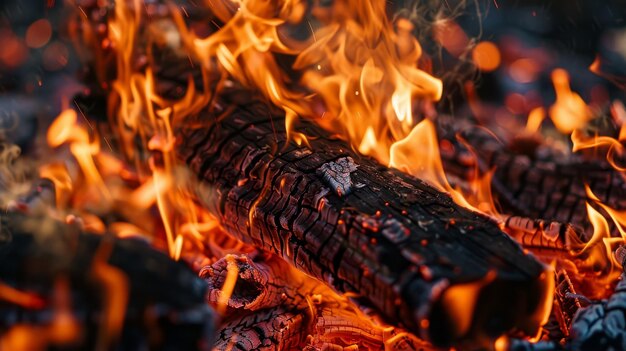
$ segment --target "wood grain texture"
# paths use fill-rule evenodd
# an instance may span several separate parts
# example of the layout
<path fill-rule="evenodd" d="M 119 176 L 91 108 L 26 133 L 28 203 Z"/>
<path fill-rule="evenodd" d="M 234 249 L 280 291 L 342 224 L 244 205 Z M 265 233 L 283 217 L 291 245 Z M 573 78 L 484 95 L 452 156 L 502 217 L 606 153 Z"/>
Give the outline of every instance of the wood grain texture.
<path fill-rule="evenodd" d="M 318 351 L 323 350 L 352 350 L 375 351 L 385 350 L 408 351 L 437 351 L 432 346 L 399 328 L 381 325 L 372 318 L 361 311 L 345 297 L 337 294 L 327 286 L 304 274 L 277 256 L 262 252 L 245 255 L 230 255 L 202 269 L 200 274 L 207 282 L 209 286 L 208 301 L 216 306 L 220 300 L 222 287 L 225 282 L 229 265 L 237 267 L 238 279 L 233 291 L 227 303 L 228 309 L 224 316 L 214 347 L 215 350 L 263 351 L 296 350 Z"/>
<path fill-rule="evenodd" d="M 524 141 L 510 139 L 497 140 L 491 133 L 467 120 L 456 120 L 450 117 L 439 119 L 438 131 L 440 139 L 452 146 L 453 152 L 442 152 L 442 158 L 446 172 L 462 179 L 468 179 L 474 170 L 467 145 L 471 146 L 478 159 L 478 167 L 483 172 L 496 169 L 492 180 L 492 189 L 504 213 L 571 224 L 592 234 L 592 228 L 587 216 L 586 203 L 589 200 L 585 190 L 585 183 L 603 203 L 618 210 L 626 210 L 626 182 L 623 175 L 607 163 L 601 151 L 595 158 L 585 157 L 579 154 L 567 155 L 551 150 L 549 146 L 530 145 L 522 146 Z M 612 225 L 612 233 L 618 234 L 617 229 Z M 459 142 L 458 136 L 462 137 L 466 144 Z M 526 144 L 533 144 L 527 140 Z"/>
<path fill-rule="evenodd" d="M 338 291 L 357 295 L 361 301 L 374 307 L 389 321 L 401 324 L 422 337 L 438 345 L 463 342 L 486 343 L 506 330 L 517 329 L 532 333 L 538 328 L 538 312 L 547 292 L 545 268 L 532 257 L 523 253 L 519 246 L 487 218 L 455 205 L 448 196 L 419 180 L 358 155 L 341 141 L 330 138 L 328 133 L 304 121 L 300 129 L 309 137 L 312 150 L 287 141 L 282 116 L 264 105 L 229 103 L 236 108 L 221 120 L 216 117 L 220 112 L 205 112 L 197 121 L 205 126 L 180 131 L 177 153 L 203 183 L 198 196 L 219 218 L 228 232 L 260 248 L 276 253 L 303 271 L 327 283 Z M 357 169 L 350 172 L 351 191 L 347 194 L 338 191 L 321 170 L 325 165 L 349 157 Z M 462 307 L 467 313 L 456 313 Z"/>

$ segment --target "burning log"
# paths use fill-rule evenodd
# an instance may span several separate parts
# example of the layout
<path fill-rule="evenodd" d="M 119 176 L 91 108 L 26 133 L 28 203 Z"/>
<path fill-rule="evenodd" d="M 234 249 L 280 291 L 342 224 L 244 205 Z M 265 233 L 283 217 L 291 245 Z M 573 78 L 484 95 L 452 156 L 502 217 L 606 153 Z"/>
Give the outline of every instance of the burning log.
<path fill-rule="evenodd" d="M 563 223 L 570 223 L 592 233 L 585 206 L 589 198 L 584 185 L 587 185 L 603 204 L 619 210 L 626 208 L 626 204 L 623 200 L 626 196 L 626 186 L 623 176 L 606 161 L 584 159 L 576 155 L 565 157 L 545 148 L 539 149 L 537 144 L 529 140 L 501 141 L 477 126 L 469 123 L 442 118 L 438 129 L 441 137 L 450 147 L 451 152 L 442 152 L 442 157 L 446 171 L 462 179 L 468 179 L 468 170 L 477 165 L 482 172 L 496 169 L 492 181 L 492 188 L 504 212 L 535 219 L 540 218 L 554 220 Z M 466 145 L 470 145 L 479 160 L 473 159 Z M 457 138 L 457 134 L 465 141 L 461 144 Z"/>
<path fill-rule="evenodd" d="M 449 197 L 421 181 L 355 153 L 342 141 L 330 138 L 328 133 L 303 121 L 310 148 L 287 139 L 282 117 L 260 103 L 239 107 L 222 120 L 206 113 L 201 118 L 209 127 L 183 130 L 176 151 L 205 184 L 199 191 L 199 199 L 217 215 L 228 232 L 255 246 L 278 254 L 303 271 L 327 283 L 339 291 L 355 295 L 360 302 L 374 306 L 387 320 L 399 323 L 438 346 L 466 341 L 485 344 L 507 330 L 515 329 L 532 334 L 536 332 L 546 312 L 552 281 L 541 264 L 521 251 L 519 246 L 487 218 L 455 205 Z"/>
<path fill-rule="evenodd" d="M 503 349 L 514 351 L 526 351 L 591 350 L 595 351 L 602 350 L 622 350 L 626 348 L 626 278 L 623 273 L 612 294 L 608 299 L 593 301 L 587 299 L 583 296 L 575 294 L 571 283 L 566 273 L 562 271 L 557 274 L 558 284 L 555 297 L 557 314 L 562 318 L 561 323 L 569 328 L 568 338 L 562 343 L 554 341 L 542 341 L 538 343 L 533 343 L 527 340 L 512 339 L 503 341 Z M 616 257 L 623 265 L 626 257 L 626 250 L 621 246 L 615 253 Z M 581 301 L 585 301 L 587 305 L 583 307 Z"/>
<path fill-rule="evenodd" d="M 0 348 L 13 349 L 27 341 L 27 349 L 43 349 L 52 345 L 57 349 L 111 349 L 129 350 L 144 349 L 175 350 L 209 350 L 214 329 L 214 312 L 204 301 L 206 286 L 193 272 L 137 239 L 122 240 L 83 232 L 75 225 L 65 225 L 44 215 L 25 216 L 18 213 L 2 214 L 0 242 Z"/>
<path fill-rule="evenodd" d="M 505 231 L 523 246 L 528 248 L 547 249 L 558 251 L 565 251 L 573 249 L 583 244 L 584 232 L 580 229 L 568 223 L 566 224 L 553 221 L 516 216 L 508 216 L 503 224 Z"/>
<path fill-rule="evenodd" d="M 555 293 L 555 305 L 553 306 L 555 310 L 561 330 L 564 331 L 565 336 L 568 336 L 572 321 L 575 315 L 581 308 L 581 300 L 579 296 L 577 296 L 573 285 L 566 271 L 562 270 L 557 273 L 556 278 L 557 285 Z"/>
<path fill-rule="evenodd" d="M 208 301 L 219 309 L 225 297 L 223 287 L 227 284 L 229 273 L 235 271 L 237 275 L 237 281 L 226 303 L 228 310 L 224 317 L 223 324 L 214 347 L 218 350 L 270 350 L 303 349 L 312 351 L 328 349 L 337 350 L 404 350 L 408 351 L 427 350 L 435 350 L 431 345 L 398 328 L 381 326 L 356 308 L 347 298 L 339 295 L 326 286 L 299 271 L 275 255 L 259 254 L 230 255 L 202 269 L 200 275 L 205 278 L 209 286 Z"/>
<path fill-rule="evenodd" d="M 571 338 L 569 345 L 572 350 L 620 350 L 626 348 L 626 278 L 623 273 L 621 278 L 615 288 L 613 293 L 608 299 L 592 303 L 587 307 L 579 310 L 572 321 L 571 330 Z M 623 246 L 616 251 L 616 255 L 623 266 L 625 262 L 626 252 Z"/>

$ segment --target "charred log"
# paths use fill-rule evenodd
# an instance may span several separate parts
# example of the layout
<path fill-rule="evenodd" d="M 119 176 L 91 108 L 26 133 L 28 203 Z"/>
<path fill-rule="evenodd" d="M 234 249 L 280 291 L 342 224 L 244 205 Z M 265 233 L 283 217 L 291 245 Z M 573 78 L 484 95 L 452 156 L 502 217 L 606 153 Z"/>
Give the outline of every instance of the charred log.
<path fill-rule="evenodd" d="M 557 286 L 555 292 L 555 303 L 553 307 L 555 309 L 559 324 L 564 333 L 565 336 L 569 336 L 569 332 L 573 319 L 577 312 L 581 309 L 582 305 L 581 297 L 577 295 L 574 287 L 566 271 L 562 270 L 556 273 L 556 280 Z"/>
<path fill-rule="evenodd" d="M 550 280 L 542 265 L 521 251 L 519 246 L 487 218 L 455 205 L 449 197 L 415 178 L 380 165 L 373 160 L 357 155 L 342 141 L 331 139 L 328 133 L 309 123 L 302 123 L 305 134 L 310 136 L 311 149 L 286 140 L 283 117 L 260 103 L 238 107 L 224 119 L 215 118 L 223 111 L 203 114 L 198 122 L 206 126 L 181 131 L 177 152 L 204 184 L 199 191 L 199 198 L 217 215 L 228 232 L 255 246 L 278 254 L 305 272 L 326 282 L 338 291 L 357 295 L 362 301 L 375 307 L 387 320 L 402 324 L 422 337 L 439 345 L 447 345 L 463 341 L 486 342 L 507 330 L 517 329 L 532 333 L 537 330 Z"/>
<path fill-rule="evenodd" d="M 476 165 L 483 173 L 495 168 L 492 184 L 493 192 L 505 213 L 536 219 L 540 218 L 571 224 L 588 232 L 592 232 L 587 216 L 586 203 L 589 199 L 586 192 L 585 185 L 589 187 L 602 203 L 619 210 L 626 208 L 626 184 L 622 175 L 613 168 L 608 162 L 596 159 L 588 159 L 575 155 L 563 155 L 547 147 L 540 148 L 536 145 L 520 146 L 522 139 L 499 140 L 491 133 L 467 121 L 458 121 L 442 117 L 439 121 L 439 136 L 448 146 L 442 152 L 442 157 L 446 171 L 462 179 L 467 179 Z"/>
<path fill-rule="evenodd" d="M 612 295 L 608 299 L 592 303 L 587 307 L 579 310 L 572 321 L 571 330 L 572 339 L 568 342 L 571 350 L 621 350 L 626 349 L 626 279 L 623 273 L 621 279 L 617 284 Z M 623 247 L 617 250 L 616 255 L 621 263 L 625 264 L 626 253 Z"/>
<path fill-rule="evenodd" d="M 537 343 L 533 343 L 527 340 L 513 339 L 507 341 L 505 349 L 512 351 L 548 351 L 569 350 L 584 351 L 588 350 L 598 351 L 621 350 L 626 349 L 626 279 L 623 273 L 612 294 L 608 299 L 593 301 L 575 293 L 572 284 L 564 271 L 560 271 L 557 275 L 557 283 L 554 312 L 560 316 L 562 324 L 569 328 L 568 337 L 561 343 L 554 341 L 544 341 Z M 624 265 L 626 261 L 626 250 L 621 246 L 615 253 L 616 259 Z"/>
<path fill-rule="evenodd" d="M 2 214 L 0 244 L 0 348 L 11 349 L 12 342 L 28 332 L 31 350 L 52 347 L 57 350 L 98 349 L 135 350 L 139 349 L 162 350 L 209 350 L 214 329 L 214 312 L 205 302 L 206 286 L 191 270 L 151 248 L 149 244 L 136 239 L 119 240 L 112 237 L 86 233 L 74 225 L 67 225 L 45 216 L 27 216 L 17 213 Z"/>
<path fill-rule="evenodd" d="M 344 296 L 340 296 L 325 285 L 299 271 L 275 255 L 261 254 L 230 255 L 201 270 L 200 274 L 207 282 L 209 286 L 208 302 L 218 306 L 223 292 L 222 288 L 227 278 L 229 269 L 237 269 L 237 282 L 227 302 L 228 310 L 223 319 L 223 325 L 219 332 L 214 347 L 218 350 L 282 350 L 301 349 L 313 351 L 322 350 L 363 350 L 368 351 L 389 350 L 418 351 L 435 350 L 431 345 L 398 328 L 380 326 L 362 312 Z"/>
<path fill-rule="evenodd" d="M 557 351 L 566 350 L 563 346 L 557 343 L 552 341 L 548 341 L 532 342 L 525 340 L 513 339 L 515 340 L 511 340 L 507 346 L 507 350 L 512 351 Z"/>

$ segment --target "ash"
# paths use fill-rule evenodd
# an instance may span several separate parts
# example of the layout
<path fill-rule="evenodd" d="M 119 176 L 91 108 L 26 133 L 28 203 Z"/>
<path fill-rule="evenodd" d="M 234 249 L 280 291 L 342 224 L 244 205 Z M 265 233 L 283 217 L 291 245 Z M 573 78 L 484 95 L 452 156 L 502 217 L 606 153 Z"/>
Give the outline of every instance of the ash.
<path fill-rule="evenodd" d="M 350 193 L 352 186 L 352 182 L 350 176 L 352 172 L 356 171 L 358 166 L 356 165 L 351 157 L 342 157 L 333 162 L 329 162 L 324 164 L 318 168 L 317 173 L 321 175 L 331 188 L 335 190 L 339 196 L 344 196 Z"/>

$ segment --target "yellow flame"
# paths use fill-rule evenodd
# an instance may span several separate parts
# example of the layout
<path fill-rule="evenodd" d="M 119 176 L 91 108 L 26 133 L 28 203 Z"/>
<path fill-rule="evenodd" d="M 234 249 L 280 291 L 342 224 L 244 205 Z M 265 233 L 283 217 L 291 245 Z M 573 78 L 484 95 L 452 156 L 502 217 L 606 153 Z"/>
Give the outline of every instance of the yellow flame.
<path fill-rule="evenodd" d="M 588 203 L 586 203 L 586 208 L 588 215 L 590 221 L 594 229 L 593 234 L 589 241 L 584 245 L 583 251 L 596 244 L 600 242 L 604 238 L 610 237 L 610 233 L 607 221 L 603 216 Z"/>
<path fill-rule="evenodd" d="M 592 236 L 585 244 L 583 248 L 576 252 L 576 255 L 584 258 L 586 265 L 592 267 L 599 272 L 599 281 L 604 282 L 613 282 L 621 273 L 620 264 L 613 254 L 613 250 L 617 245 L 624 244 L 624 238 L 615 238 L 611 237 L 608 223 L 604 216 L 599 212 L 587 201 L 586 206 L 589 220 L 593 228 L 593 232 Z M 590 198 L 605 210 L 610 210 L 610 208 L 602 204 L 587 186 L 587 192 Z M 613 218 L 619 228 L 621 226 L 618 222 L 621 218 Z M 612 218 L 615 214 L 615 213 L 608 212 Z"/>
<path fill-rule="evenodd" d="M 195 237 L 199 246 L 198 236 L 202 229 L 199 225 L 199 216 L 204 216 L 203 211 L 197 208 L 189 190 L 189 182 L 178 172 L 179 166 L 174 153 L 175 136 L 173 130 L 174 126 L 180 125 L 187 117 L 196 113 L 207 105 L 211 98 L 208 88 L 202 93 L 197 90 L 193 79 L 189 78 L 186 91 L 182 98 L 171 101 L 156 93 L 156 81 L 152 68 L 148 67 L 142 71 L 135 69 L 136 49 L 141 31 L 139 25 L 142 21 L 142 6 L 140 1 L 135 0 L 130 4 L 123 0 L 116 0 L 115 11 L 108 24 L 109 36 L 117 58 L 117 75 L 112 85 L 113 94 L 110 95 L 109 103 L 112 119 L 117 127 L 116 132 L 120 137 L 126 155 L 139 166 L 140 184 L 126 193 L 131 200 L 125 201 L 142 212 L 155 205 L 159 212 L 169 253 L 176 260 L 181 257 L 186 237 Z M 148 159 L 139 159 L 136 141 L 138 137 L 142 142 L 142 147 L 156 155 Z M 229 54 L 222 49 L 221 60 L 228 63 Z M 205 75 L 203 84 L 208 84 Z M 255 35 L 253 30 L 247 35 Z M 205 221 L 215 221 L 207 217 Z"/>
<path fill-rule="evenodd" d="M 617 210 L 605 204 L 594 194 L 589 186 L 585 185 L 586 194 L 590 199 L 600 206 L 605 211 L 606 211 L 610 218 L 612 219 L 621 235 L 622 239 L 626 241 L 626 210 Z"/>
<path fill-rule="evenodd" d="M 424 119 L 414 127 L 407 137 L 393 144 L 390 149 L 390 159 L 389 166 L 406 172 L 426 181 L 441 191 L 449 193 L 453 200 L 457 203 L 472 210 L 497 216 L 491 193 L 491 172 L 481 177 L 477 177 L 471 185 L 473 189 L 469 194 L 465 194 L 461 191 L 453 188 L 447 180 L 441 159 L 435 127 L 432 121 Z"/>
<path fill-rule="evenodd" d="M 555 69 L 552 73 L 552 79 L 556 94 L 556 100 L 550 109 L 550 116 L 557 129 L 564 134 L 569 134 L 582 127 L 592 118 L 592 114 L 588 107 L 580 96 L 571 90 L 569 82 L 569 75 L 564 69 Z"/>
<path fill-rule="evenodd" d="M 496 213 L 494 205 L 484 205 L 492 202 L 487 174 L 472 183 L 472 190 L 477 193 L 468 195 L 454 189 L 448 184 L 439 155 L 435 129 L 430 121 L 423 118 L 434 109 L 427 106 L 442 97 L 443 83 L 419 67 L 422 56 L 421 46 L 412 33 L 414 24 L 403 17 L 391 22 L 385 14 L 385 2 L 381 0 L 362 2 L 354 0 L 337 0 L 329 7 L 314 6 L 311 12 L 322 24 L 313 34 L 312 41 L 301 43 L 281 34 L 284 23 L 300 20 L 303 3 L 298 0 L 284 0 L 269 2 L 234 0 L 236 11 L 219 0 L 212 8 L 226 24 L 207 38 L 200 38 L 186 27 L 180 14 L 175 15 L 185 46 L 200 63 L 206 75 L 216 68 L 245 86 L 255 88 L 274 104 L 285 111 L 287 138 L 299 144 L 308 144 L 306 137 L 295 130 L 297 117 L 309 118 L 344 138 L 363 154 L 375 157 L 380 162 L 403 170 L 421 178 L 443 191 L 449 192 L 456 202 L 477 211 L 489 207 L 488 213 Z M 280 66 L 275 57 L 276 53 L 295 55 L 293 69 L 301 73 L 299 84 L 309 89 L 305 93 Z M 457 28 L 453 22 L 441 20 L 444 28 Z"/>
<path fill-rule="evenodd" d="M 220 293 L 218 303 L 218 313 L 223 314 L 228 304 L 228 302 L 233 292 L 238 278 L 239 270 L 235 260 L 237 258 L 233 255 L 226 255 L 227 265 L 227 274 Z"/>
<path fill-rule="evenodd" d="M 65 109 L 57 118 L 48 129 L 47 138 L 48 144 L 52 147 L 57 147 L 64 144 L 68 144 L 71 152 L 77 161 L 83 173 L 88 184 L 97 188 L 101 195 L 105 198 L 109 198 L 110 194 L 97 168 L 93 157 L 100 152 L 100 146 L 97 139 L 91 141 L 87 130 L 78 124 L 76 111 L 69 109 Z M 49 168 L 44 170 L 54 183 L 58 183 L 64 189 L 68 189 L 67 178 L 61 174 L 57 167 L 55 174 L 48 173 L 53 170 Z"/>
<path fill-rule="evenodd" d="M 390 161 L 389 166 L 417 176 L 422 179 L 428 181 L 442 191 L 452 191 L 451 187 L 447 182 L 440 157 L 434 124 L 429 120 L 425 119 L 415 126 L 406 138 L 395 143 L 391 146 L 390 153 Z"/>
<path fill-rule="evenodd" d="M 532 109 L 528 116 L 527 120 L 526 129 L 529 132 L 534 133 L 540 130 L 541 124 L 545 118 L 545 110 L 540 107 L 539 107 Z"/>

